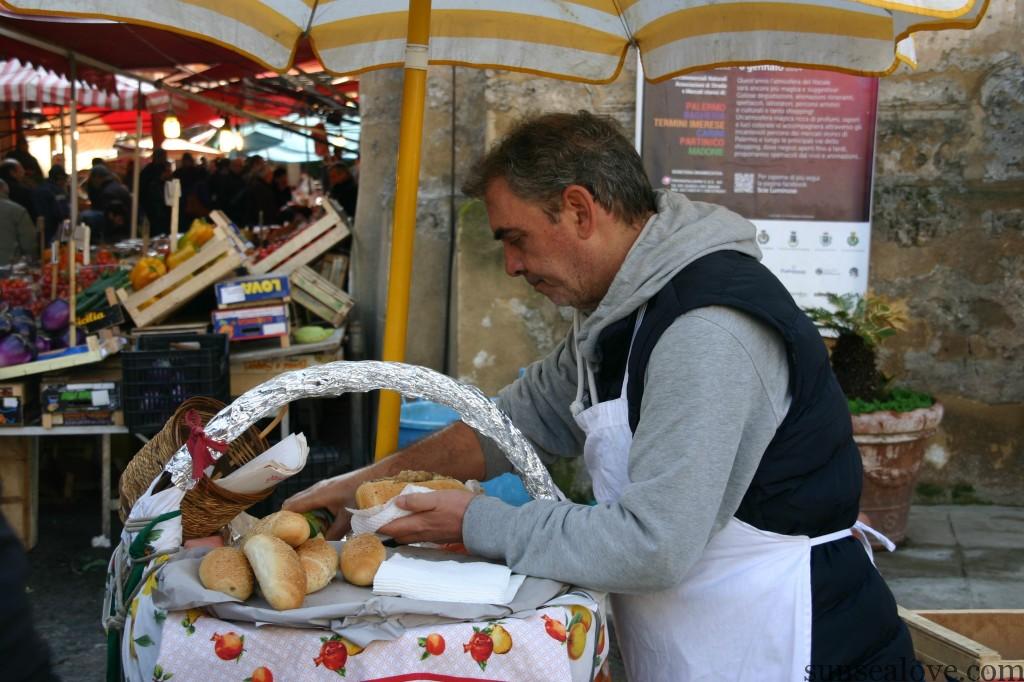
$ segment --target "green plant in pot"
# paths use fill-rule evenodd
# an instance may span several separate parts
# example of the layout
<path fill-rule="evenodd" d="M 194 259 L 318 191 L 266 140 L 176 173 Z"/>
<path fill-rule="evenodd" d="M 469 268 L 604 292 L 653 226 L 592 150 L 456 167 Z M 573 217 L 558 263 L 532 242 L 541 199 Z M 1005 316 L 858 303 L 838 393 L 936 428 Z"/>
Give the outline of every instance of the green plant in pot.
<path fill-rule="evenodd" d="M 870 294 L 866 296 L 824 294 L 831 308 L 810 308 L 805 311 L 819 327 L 835 334 L 831 347 L 831 364 L 841 387 L 848 398 L 852 417 L 854 437 L 862 457 L 864 477 L 860 508 L 870 519 L 872 525 L 898 544 L 905 539 L 910 503 L 924 456 L 926 441 L 936 430 L 943 414 L 943 406 L 928 395 L 892 386 L 891 379 L 883 374 L 878 366 L 878 349 L 884 340 L 904 329 L 906 322 L 906 307 Z"/>

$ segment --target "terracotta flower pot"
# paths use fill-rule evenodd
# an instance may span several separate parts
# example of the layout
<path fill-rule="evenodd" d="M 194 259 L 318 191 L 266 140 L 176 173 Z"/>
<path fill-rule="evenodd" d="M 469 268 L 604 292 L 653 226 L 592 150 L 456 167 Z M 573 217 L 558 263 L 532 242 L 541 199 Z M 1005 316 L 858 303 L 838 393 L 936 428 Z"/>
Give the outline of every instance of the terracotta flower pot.
<path fill-rule="evenodd" d="M 930 407 L 906 412 L 880 411 L 852 416 L 854 439 L 860 450 L 864 473 L 860 510 L 869 516 L 873 527 L 899 545 L 904 539 L 911 500 L 924 456 L 927 439 L 935 433 L 943 415 L 943 406 L 937 402 Z"/>

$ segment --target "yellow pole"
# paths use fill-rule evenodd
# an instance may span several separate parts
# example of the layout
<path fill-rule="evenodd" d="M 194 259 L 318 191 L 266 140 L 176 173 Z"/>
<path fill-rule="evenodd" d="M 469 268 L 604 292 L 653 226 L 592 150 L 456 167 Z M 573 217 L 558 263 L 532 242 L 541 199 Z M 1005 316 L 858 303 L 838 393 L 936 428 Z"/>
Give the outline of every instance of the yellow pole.
<path fill-rule="evenodd" d="M 387 304 L 382 357 L 384 361 L 404 361 L 405 354 L 417 202 L 417 196 L 425 101 L 431 0 L 410 0 L 409 6 L 402 111 L 397 170 L 397 182 L 392 237 Z M 375 453 L 376 460 L 385 457 L 397 448 L 400 413 L 400 395 L 391 391 L 382 391 L 379 405 Z"/>

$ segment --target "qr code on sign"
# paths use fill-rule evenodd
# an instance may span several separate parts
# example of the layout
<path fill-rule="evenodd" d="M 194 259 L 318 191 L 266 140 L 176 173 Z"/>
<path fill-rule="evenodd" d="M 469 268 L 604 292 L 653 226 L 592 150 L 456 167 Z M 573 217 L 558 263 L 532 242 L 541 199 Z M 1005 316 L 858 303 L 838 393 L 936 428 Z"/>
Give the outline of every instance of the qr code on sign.
<path fill-rule="evenodd" d="M 755 174 L 751 173 L 734 173 L 734 193 L 754 193 L 755 179 Z"/>

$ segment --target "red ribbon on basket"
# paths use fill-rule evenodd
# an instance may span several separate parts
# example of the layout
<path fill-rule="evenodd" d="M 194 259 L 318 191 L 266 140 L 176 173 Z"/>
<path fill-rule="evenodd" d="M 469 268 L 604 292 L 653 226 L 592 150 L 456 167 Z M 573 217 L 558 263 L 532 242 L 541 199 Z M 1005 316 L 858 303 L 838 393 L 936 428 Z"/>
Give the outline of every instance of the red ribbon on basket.
<path fill-rule="evenodd" d="M 210 452 L 210 449 L 222 454 L 228 450 L 228 444 L 212 439 L 205 433 L 201 417 L 197 411 L 193 409 L 186 414 L 185 422 L 190 429 L 190 434 L 186 443 L 187 449 L 192 459 L 193 473 L 192 478 L 196 481 L 201 479 L 207 466 L 212 465 L 215 461 Z"/>

